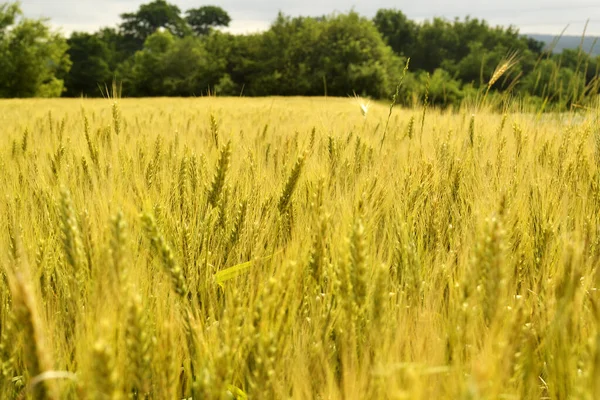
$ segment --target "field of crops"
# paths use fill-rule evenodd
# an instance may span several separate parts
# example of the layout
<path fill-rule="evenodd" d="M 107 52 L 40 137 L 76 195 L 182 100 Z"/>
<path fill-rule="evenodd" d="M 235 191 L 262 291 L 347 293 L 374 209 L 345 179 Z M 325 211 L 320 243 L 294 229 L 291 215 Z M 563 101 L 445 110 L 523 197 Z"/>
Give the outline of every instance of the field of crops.
<path fill-rule="evenodd" d="M 244 98 L 201 98 L 197 99 L 9 100 L 0 102 L 0 394 L 1 399 L 288 399 L 600 399 L 600 134 L 598 111 L 542 116 L 533 114 L 394 109 L 386 129 L 390 105 L 372 104 L 365 116 L 353 99 Z"/>

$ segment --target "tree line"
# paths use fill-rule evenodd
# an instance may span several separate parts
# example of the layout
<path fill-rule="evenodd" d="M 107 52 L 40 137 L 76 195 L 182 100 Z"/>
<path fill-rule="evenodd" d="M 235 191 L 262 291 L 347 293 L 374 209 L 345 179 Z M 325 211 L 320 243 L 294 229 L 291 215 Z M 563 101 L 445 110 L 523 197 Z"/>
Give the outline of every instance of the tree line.
<path fill-rule="evenodd" d="M 96 33 L 74 32 L 67 38 L 51 30 L 48 21 L 24 18 L 17 2 L 0 4 L 0 97 L 98 97 L 113 80 L 122 83 L 125 96 L 202 96 L 208 94 L 258 96 L 278 95 L 321 96 L 346 96 L 353 93 L 388 100 L 400 81 L 400 103 L 411 105 L 426 98 L 429 104 L 453 106 L 489 87 L 490 79 L 510 54 L 516 55 L 517 62 L 491 88 L 493 94 L 516 96 L 531 102 L 565 108 L 588 101 L 600 92 L 599 78 L 600 56 L 592 56 L 580 50 L 564 50 L 560 55 L 544 50 L 544 43 L 522 36 L 515 27 L 492 27 L 484 20 L 469 18 L 451 20 L 436 18 L 420 23 L 411 20 L 398 9 L 380 9 L 372 20 L 353 12 L 315 17 L 290 17 L 280 13 L 267 31 L 237 36 L 217 29 L 228 26 L 231 20 L 226 11 L 217 6 L 205 6 L 184 11 L 164 0 L 155 0 L 139 7 L 137 11 L 120 15 L 120 22 L 116 27 L 99 29 Z"/>

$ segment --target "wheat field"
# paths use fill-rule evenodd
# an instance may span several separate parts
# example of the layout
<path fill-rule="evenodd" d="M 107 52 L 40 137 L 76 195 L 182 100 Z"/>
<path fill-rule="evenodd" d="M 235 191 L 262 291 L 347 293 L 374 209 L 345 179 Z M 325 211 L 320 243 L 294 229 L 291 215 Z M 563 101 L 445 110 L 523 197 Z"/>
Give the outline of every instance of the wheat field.
<path fill-rule="evenodd" d="M 0 102 L 0 399 L 599 399 L 600 395 L 600 149 L 599 110 L 557 115 L 394 108 L 388 123 L 389 104 L 372 104 L 365 113 L 353 99 L 317 98 L 206 98 L 193 99 L 9 100 Z"/>

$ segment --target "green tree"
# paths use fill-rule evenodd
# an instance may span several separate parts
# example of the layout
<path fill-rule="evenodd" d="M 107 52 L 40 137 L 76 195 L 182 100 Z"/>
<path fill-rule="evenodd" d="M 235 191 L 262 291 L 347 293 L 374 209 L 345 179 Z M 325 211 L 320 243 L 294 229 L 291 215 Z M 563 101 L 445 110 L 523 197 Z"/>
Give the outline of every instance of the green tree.
<path fill-rule="evenodd" d="M 118 30 L 114 28 L 103 28 L 94 34 L 104 43 L 108 50 L 107 58 L 106 60 L 111 71 L 117 70 L 118 66 L 134 55 L 137 50 L 131 46 L 131 38 L 128 38 Z"/>
<path fill-rule="evenodd" d="M 461 21 L 457 19 L 453 22 L 452 29 L 458 38 L 458 45 L 452 56 L 451 61 L 445 61 L 442 65 L 465 83 L 479 83 L 486 84 L 498 64 L 510 53 L 517 52 L 519 64 L 503 77 L 504 84 L 495 85 L 497 89 L 504 89 L 510 85 L 511 81 L 509 77 L 513 78 L 522 72 L 527 73 L 532 70 L 540 54 L 535 52 L 535 43 L 520 35 L 517 29 L 512 26 L 506 27 L 490 27 L 486 21 L 467 17 Z M 454 64 L 454 68 L 446 67 L 450 64 Z"/>
<path fill-rule="evenodd" d="M 383 39 L 371 21 L 358 15 L 357 13 L 352 12 L 346 15 L 339 15 L 330 19 L 327 23 L 319 41 L 319 58 L 323 59 L 323 74 L 327 80 L 328 90 L 335 95 L 347 95 L 353 92 L 378 98 L 386 98 L 393 92 L 403 65 L 403 61 L 395 56 L 391 48 L 386 45 Z"/>
<path fill-rule="evenodd" d="M 4 3 L 0 5 L 0 38 L 3 38 L 6 32 L 6 29 L 12 25 L 13 25 L 17 16 L 21 15 L 21 11 L 19 7 L 18 3 Z"/>
<path fill-rule="evenodd" d="M 255 95 L 277 94 L 282 95 L 323 95 L 326 89 L 329 95 L 344 96 L 350 95 L 354 92 L 375 97 L 387 97 L 394 88 L 402 68 L 403 63 L 386 44 L 372 22 L 354 12 L 317 18 L 289 18 L 280 14 L 269 30 L 263 34 L 261 44 L 256 57 L 260 62 L 260 73 L 254 74 L 249 92 Z"/>
<path fill-rule="evenodd" d="M 192 36 L 179 38 L 166 31 L 159 31 L 148 37 L 142 50 L 138 51 L 130 62 L 126 63 L 122 68 L 121 73 L 124 78 L 124 88 L 131 96 L 188 96 L 201 95 L 209 91 L 214 91 L 218 85 L 227 90 L 231 90 L 231 81 L 227 79 L 223 63 L 219 64 L 212 55 L 208 53 L 202 40 Z"/>
<path fill-rule="evenodd" d="M 241 93 L 249 93 L 246 86 L 250 85 L 256 75 L 261 69 L 259 60 L 257 60 L 258 49 L 260 48 L 260 34 L 248 35 L 235 35 L 218 31 L 214 31 L 201 39 L 203 43 L 210 60 L 210 80 L 217 83 L 214 89 L 217 94 L 226 95 L 238 95 Z"/>
<path fill-rule="evenodd" d="M 258 68 L 250 72 L 250 78 L 246 88 L 246 93 L 253 95 L 267 95 L 271 93 L 278 95 L 308 95 L 323 94 L 324 87 L 323 82 L 324 77 L 320 67 L 315 66 L 315 59 L 320 53 L 317 47 L 324 23 L 311 18 L 300 17 L 292 18 L 279 13 L 277 18 L 268 30 L 260 36 L 260 43 L 255 49 L 255 59 L 257 63 L 251 65 Z M 318 86 L 318 92 L 314 92 Z"/>
<path fill-rule="evenodd" d="M 51 31 L 45 20 L 35 20 L 20 18 L 21 12 L 16 3 L 0 6 L 0 97 L 52 97 L 59 96 L 63 91 L 64 81 L 58 77 L 66 74 L 70 67 L 69 57 L 66 52 L 68 47 L 63 37 Z"/>
<path fill-rule="evenodd" d="M 125 13 L 120 15 L 122 22 L 120 25 L 121 32 L 128 41 L 128 50 L 140 50 L 147 38 L 161 28 L 166 30 L 176 36 L 182 37 L 190 33 L 190 29 L 185 20 L 182 18 L 180 9 L 175 5 L 171 4 L 164 0 L 155 0 L 152 2 L 141 5 L 137 11 L 133 13 Z"/>
<path fill-rule="evenodd" d="M 487 49 L 483 43 L 478 41 L 469 42 L 469 49 L 465 56 L 460 59 L 455 61 L 445 60 L 442 64 L 454 77 L 466 84 L 471 84 L 475 87 L 486 87 L 498 65 L 503 62 L 510 50 L 499 44 L 495 48 Z M 522 71 L 521 65 L 518 63 L 504 74 L 500 80 L 494 86 L 495 89 L 504 89 L 509 88 L 513 81 Z M 519 53 L 524 57 L 525 53 Z"/>
<path fill-rule="evenodd" d="M 4 97 L 8 96 L 2 92 L 3 86 L 8 85 L 8 72 L 12 69 L 12 65 L 10 62 L 10 57 L 8 45 L 9 45 L 9 41 L 7 37 L 9 28 L 13 25 L 17 17 L 21 15 L 20 9 L 17 3 L 5 3 L 0 5 L 0 96 Z"/>
<path fill-rule="evenodd" d="M 408 19 L 406 15 L 399 10 L 391 9 L 379 9 L 376 14 L 373 21 L 377 29 L 390 47 L 398 54 L 408 56 L 410 56 L 414 50 L 418 33 L 418 25 L 413 21 Z"/>
<path fill-rule="evenodd" d="M 66 96 L 78 96 L 82 95 L 93 96 L 97 96 L 101 95 L 101 88 L 110 83 L 112 76 L 111 70 L 109 65 L 110 53 L 108 46 L 98 35 L 85 33 L 73 33 L 67 41 L 69 47 L 68 54 L 72 62 L 72 66 L 68 74 L 65 78 Z"/>
<path fill-rule="evenodd" d="M 127 63 L 120 66 L 120 74 L 123 78 L 124 87 L 128 94 L 134 96 L 151 96 L 166 95 L 164 86 L 163 59 L 174 43 L 175 39 L 170 32 L 156 32 L 148 37 L 145 42 L 142 50 L 138 51 L 132 59 Z"/>
<path fill-rule="evenodd" d="M 191 9 L 186 12 L 186 21 L 197 35 L 206 35 L 210 33 L 211 29 L 218 27 L 227 27 L 231 21 L 231 19 L 227 12 L 221 8 L 216 6 L 204 6 L 199 8 Z"/>
<path fill-rule="evenodd" d="M 437 68 L 429 78 L 428 84 L 426 75 L 421 73 L 421 86 L 429 85 L 428 95 L 430 103 L 440 106 L 458 106 L 463 98 L 463 93 L 460 87 L 461 86 L 460 82 L 452 78 L 452 77 L 447 71 Z"/>
<path fill-rule="evenodd" d="M 456 59 L 454 55 L 458 49 L 459 39 L 450 22 L 442 18 L 435 18 L 431 21 L 425 21 L 419 28 L 416 45 L 411 56 L 411 65 L 413 69 L 423 70 L 432 73 L 437 68 L 441 67 L 444 60 L 450 60 L 454 61 Z"/>

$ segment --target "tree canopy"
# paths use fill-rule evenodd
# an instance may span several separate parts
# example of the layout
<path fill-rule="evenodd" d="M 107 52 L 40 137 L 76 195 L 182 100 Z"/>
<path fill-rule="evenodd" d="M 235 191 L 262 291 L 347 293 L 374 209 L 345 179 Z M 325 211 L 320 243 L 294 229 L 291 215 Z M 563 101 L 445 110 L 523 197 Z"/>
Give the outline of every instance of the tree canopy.
<path fill-rule="evenodd" d="M 211 29 L 218 27 L 227 27 L 231 21 L 230 16 L 222 8 L 215 6 L 204 6 L 197 8 L 188 10 L 186 13 L 186 21 L 194 32 L 198 35 L 206 35 L 210 33 Z"/>
<path fill-rule="evenodd" d="M 141 5 L 136 12 L 120 14 L 122 21 L 120 25 L 120 32 L 127 38 L 141 45 L 151 35 L 159 29 L 166 29 L 174 35 L 182 37 L 189 33 L 190 29 L 181 15 L 180 9 L 175 5 L 171 4 L 164 0 L 154 0 L 153 2 Z"/>
<path fill-rule="evenodd" d="M 65 39 L 60 35 L 51 31 L 47 21 L 23 18 L 22 13 L 17 3 L 6 3 L 0 6 L 0 97 L 53 97 L 62 95 L 65 82 L 59 77 L 64 75 L 69 69 L 70 63 L 67 53 L 68 46 Z"/>
<path fill-rule="evenodd" d="M 600 92 L 600 59 L 579 50 L 565 50 L 561 55 L 544 52 L 542 43 L 520 34 L 515 27 L 490 26 L 485 20 L 468 17 L 451 20 L 438 17 L 418 23 L 409 19 L 400 9 L 380 9 L 371 20 L 353 11 L 315 17 L 292 17 L 280 13 L 267 31 L 246 35 L 235 35 L 221 31 L 232 22 L 229 13 L 216 5 L 202 5 L 185 11 L 165 0 L 153 0 L 134 11 L 121 14 L 121 22 L 115 27 L 103 28 L 94 33 L 73 32 L 67 39 L 49 29 L 49 21 L 24 19 L 17 3 L 3 3 L 0 7 L 0 96 L 101 96 L 101 89 L 115 79 L 122 82 L 125 94 L 131 96 L 197 96 L 209 93 L 256 96 L 281 95 L 317 95 L 346 96 L 354 93 L 375 98 L 389 99 L 401 78 L 406 61 L 410 57 L 410 68 L 404 78 L 399 101 L 408 105 L 428 97 L 430 103 L 442 106 L 459 105 L 465 98 L 487 89 L 490 78 L 510 54 L 517 54 L 518 62 L 493 85 L 492 94 L 508 92 L 512 95 L 563 107 L 580 103 Z"/>

